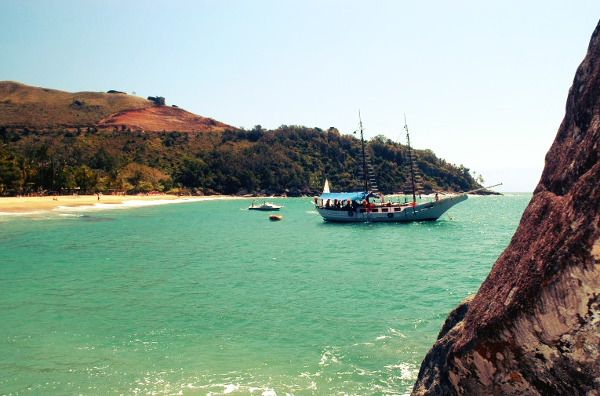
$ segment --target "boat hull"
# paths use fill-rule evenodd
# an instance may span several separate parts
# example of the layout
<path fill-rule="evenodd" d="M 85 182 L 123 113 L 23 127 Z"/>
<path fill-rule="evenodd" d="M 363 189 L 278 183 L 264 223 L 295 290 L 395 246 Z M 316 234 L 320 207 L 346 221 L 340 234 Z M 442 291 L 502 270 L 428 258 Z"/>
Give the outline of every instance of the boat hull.
<path fill-rule="evenodd" d="M 283 206 L 276 205 L 270 202 L 265 202 L 259 205 L 254 205 L 254 202 L 249 208 L 248 206 L 248 210 L 269 211 L 276 211 L 280 210 Z"/>
<path fill-rule="evenodd" d="M 280 207 L 249 207 L 248 210 L 266 211 L 278 211 L 282 208 Z"/>
<path fill-rule="evenodd" d="M 353 209 L 340 209 L 329 207 L 317 206 L 318 213 L 322 216 L 325 221 L 338 222 L 403 222 L 426 221 L 435 221 L 453 206 L 469 198 L 466 194 L 463 194 L 435 201 L 422 203 L 414 206 L 408 205 L 379 205 L 370 210 L 360 207 Z"/>

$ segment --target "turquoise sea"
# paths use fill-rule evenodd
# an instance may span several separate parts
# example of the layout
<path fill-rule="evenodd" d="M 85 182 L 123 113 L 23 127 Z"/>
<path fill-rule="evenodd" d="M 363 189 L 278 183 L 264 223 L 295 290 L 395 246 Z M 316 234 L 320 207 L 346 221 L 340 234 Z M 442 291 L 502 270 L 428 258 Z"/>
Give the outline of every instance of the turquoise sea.
<path fill-rule="evenodd" d="M 323 222 L 308 198 L 269 199 L 284 206 L 282 222 L 268 221 L 268 213 L 247 210 L 251 199 L 210 200 L 151 206 L 123 206 L 64 210 L 19 216 L 0 214 L 0 395 L 402 395 L 409 394 L 422 361 L 450 310 L 477 289 L 512 236 L 532 194 L 520 193 L 499 196 L 472 197 L 435 222 L 384 224 L 333 224 Z"/>

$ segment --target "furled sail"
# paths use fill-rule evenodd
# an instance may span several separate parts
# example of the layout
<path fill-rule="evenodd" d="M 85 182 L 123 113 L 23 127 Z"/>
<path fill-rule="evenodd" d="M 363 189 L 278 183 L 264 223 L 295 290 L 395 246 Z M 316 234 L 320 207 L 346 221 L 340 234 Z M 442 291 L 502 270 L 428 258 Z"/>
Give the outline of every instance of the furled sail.
<path fill-rule="evenodd" d="M 404 192 L 404 195 L 411 196 L 415 196 L 419 195 L 422 188 L 422 179 L 419 171 L 416 165 L 417 163 L 414 151 L 409 147 L 407 157 L 406 176 L 406 180 Z"/>
<path fill-rule="evenodd" d="M 365 185 L 367 190 L 375 192 L 378 192 L 378 188 L 375 173 L 371 164 L 369 154 L 365 152 L 365 156 L 363 160 L 363 164 L 360 165 L 358 169 L 358 174 L 360 179 L 367 180 L 367 182 Z M 364 173 L 366 170 L 366 177 Z"/>
<path fill-rule="evenodd" d="M 422 187 L 422 179 L 420 175 L 416 166 L 416 158 L 414 150 L 411 148 L 410 139 L 408 128 L 406 121 L 406 115 L 405 118 L 405 123 L 404 130 L 406 130 L 407 142 L 407 150 L 408 148 L 407 157 L 407 175 L 404 194 L 412 197 L 413 203 L 416 202 L 416 196 L 420 195 L 420 191 Z"/>

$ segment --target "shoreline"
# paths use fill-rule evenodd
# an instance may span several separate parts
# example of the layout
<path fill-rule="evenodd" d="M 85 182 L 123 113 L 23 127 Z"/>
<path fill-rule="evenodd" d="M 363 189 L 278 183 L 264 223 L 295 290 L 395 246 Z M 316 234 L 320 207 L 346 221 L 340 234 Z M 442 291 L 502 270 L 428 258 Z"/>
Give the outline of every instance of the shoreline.
<path fill-rule="evenodd" d="M 93 207 L 97 207 L 103 205 L 123 205 L 127 202 L 144 202 L 148 204 L 153 202 L 158 203 L 177 203 L 219 199 L 232 199 L 236 197 L 218 195 L 212 196 L 180 196 L 164 194 L 158 194 L 156 195 L 83 195 L 59 196 L 29 197 L 0 197 L 0 215 L 21 215 L 65 209 Z"/>
<path fill-rule="evenodd" d="M 110 209 L 110 206 L 126 206 L 128 202 L 132 206 L 137 206 L 157 204 L 165 204 L 204 201 L 222 199 L 272 199 L 281 197 L 253 197 L 222 195 L 200 196 L 179 196 L 167 194 L 158 194 L 154 195 L 100 195 L 99 200 L 97 195 L 75 195 L 55 196 L 33 197 L 0 197 L 0 216 L 5 215 L 26 215 L 44 212 L 67 210 L 78 208 L 83 209 L 90 209 L 95 208 Z M 477 197 L 480 195 L 469 195 L 469 197 Z M 141 205 L 133 205 L 137 202 L 141 203 Z M 395 195 L 389 195 L 390 198 Z M 423 195 L 425 197 L 431 196 Z"/>

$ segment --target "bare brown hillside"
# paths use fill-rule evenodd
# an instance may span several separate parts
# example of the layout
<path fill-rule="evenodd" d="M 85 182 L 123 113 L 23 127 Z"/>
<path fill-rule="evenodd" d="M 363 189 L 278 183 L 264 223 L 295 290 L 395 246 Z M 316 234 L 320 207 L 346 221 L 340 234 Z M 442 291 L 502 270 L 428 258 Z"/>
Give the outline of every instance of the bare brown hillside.
<path fill-rule="evenodd" d="M 100 92 L 70 92 L 30 86 L 16 82 L 6 81 L 0 83 L 0 126 L 19 128 L 30 128 L 43 130 L 57 128 L 96 127 L 100 129 L 108 128 L 121 130 L 190 132 L 195 131 L 221 131 L 234 128 L 214 120 L 196 115 L 176 107 L 157 106 L 155 102 L 140 97 L 119 92 L 108 93 Z"/>
<path fill-rule="evenodd" d="M 194 114 L 178 108 L 163 106 L 155 106 L 139 109 L 124 110 L 111 115 L 100 121 L 98 125 L 101 128 L 110 126 L 119 128 L 124 126 L 132 130 L 147 131 L 167 131 L 190 132 L 221 132 L 227 129 L 235 129 L 225 124 L 211 119 L 198 116 Z"/>

